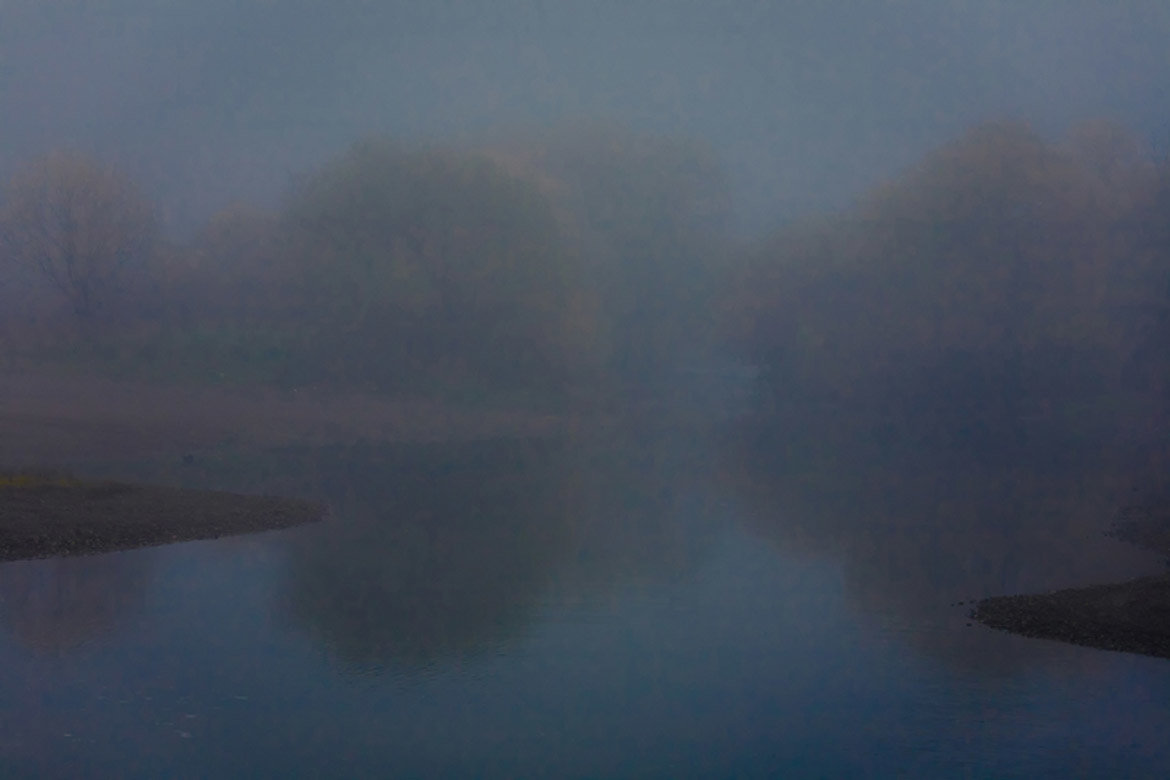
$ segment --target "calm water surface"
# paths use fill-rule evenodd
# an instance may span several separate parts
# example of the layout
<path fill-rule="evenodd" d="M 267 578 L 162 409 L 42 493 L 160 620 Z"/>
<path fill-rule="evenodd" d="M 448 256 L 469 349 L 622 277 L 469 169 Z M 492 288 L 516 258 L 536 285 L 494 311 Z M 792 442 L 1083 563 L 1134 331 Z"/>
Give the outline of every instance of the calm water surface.
<path fill-rule="evenodd" d="M 965 601 L 992 593 L 1070 585 L 1158 570 L 1162 562 L 1100 535 L 1131 486 L 1124 470 L 1104 461 L 1020 466 L 920 461 L 913 467 L 831 447 L 767 457 L 720 435 L 644 432 L 595 443 L 489 442 L 471 445 L 355 446 L 214 455 L 182 463 L 103 464 L 107 472 L 190 485 L 324 497 L 334 513 L 327 522 L 294 530 L 84 558 L 0 565 L 0 777 L 596 776 L 1159 777 L 1170 768 L 1170 662 L 1024 639 L 968 625 Z"/>

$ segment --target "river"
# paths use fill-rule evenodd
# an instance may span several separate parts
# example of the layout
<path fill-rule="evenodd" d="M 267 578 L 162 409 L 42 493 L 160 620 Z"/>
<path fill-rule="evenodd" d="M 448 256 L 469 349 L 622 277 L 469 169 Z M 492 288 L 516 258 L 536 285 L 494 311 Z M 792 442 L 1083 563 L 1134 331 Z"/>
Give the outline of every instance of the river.
<path fill-rule="evenodd" d="M 312 496 L 330 503 L 330 519 L 298 529 L 95 556 L 0 564 L 0 776 L 31 777 L 1156 777 L 1170 766 L 1170 662 L 1022 638 L 970 624 L 969 602 L 984 595 L 1085 584 L 1160 570 L 1163 561 L 1101 535 L 1117 505 L 1132 497 L 1131 470 L 1109 457 L 1047 463 L 963 462 L 934 457 L 890 461 L 877 449 L 745 440 L 732 424 L 635 427 L 589 437 L 408 445 L 362 444 L 206 453 L 195 458 L 98 464 L 91 471 L 183 485 Z"/>

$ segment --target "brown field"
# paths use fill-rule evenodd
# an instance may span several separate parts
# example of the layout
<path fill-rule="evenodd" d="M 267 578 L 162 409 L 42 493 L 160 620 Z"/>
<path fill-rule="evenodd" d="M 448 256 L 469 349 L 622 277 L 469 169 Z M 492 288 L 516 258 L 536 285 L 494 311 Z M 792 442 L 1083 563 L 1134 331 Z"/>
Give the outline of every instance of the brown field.
<path fill-rule="evenodd" d="M 184 453 L 225 445 L 248 446 L 307 445 L 359 440 L 388 442 L 462 440 L 490 437 L 560 435 L 577 429 L 584 424 L 578 417 L 538 412 L 464 408 L 422 399 L 394 399 L 339 389 L 308 388 L 289 391 L 261 388 L 179 387 L 104 378 L 50 370 L 10 368 L 0 378 L 0 468 L 50 468 L 86 461 Z"/>

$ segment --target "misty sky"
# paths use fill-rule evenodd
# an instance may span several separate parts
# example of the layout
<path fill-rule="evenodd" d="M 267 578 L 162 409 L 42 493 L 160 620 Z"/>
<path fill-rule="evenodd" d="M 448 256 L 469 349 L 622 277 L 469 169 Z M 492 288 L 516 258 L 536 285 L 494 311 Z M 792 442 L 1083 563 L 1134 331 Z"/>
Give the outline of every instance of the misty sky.
<path fill-rule="evenodd" d="M 641 129 L 706 138 L 721 154 L 732 178 L 744 229 L 753 233 L 794 215 L 839 204 L 980 119 L 1024 118 L 1046 133 L 1060 132 L 1070 121 L 1101 116 L 1119 120 L 1154 138 L 1170 136 L 1170 55 L 1170 5 L 1163 0 L 911 0 L 883 2 L 716 0 L 522 0 L 402 2 L 391 0 L 308 2 L 301 0 L 0 0 L 0 175 L 50 147 L 69 146 L 116 160 L 140 180 L 173 228 L 188 229 L 217 208 L 239 200 L 273 204 L 291 180 L 366 134 L 463 139 L 556 121 L 617 120 Z"/>

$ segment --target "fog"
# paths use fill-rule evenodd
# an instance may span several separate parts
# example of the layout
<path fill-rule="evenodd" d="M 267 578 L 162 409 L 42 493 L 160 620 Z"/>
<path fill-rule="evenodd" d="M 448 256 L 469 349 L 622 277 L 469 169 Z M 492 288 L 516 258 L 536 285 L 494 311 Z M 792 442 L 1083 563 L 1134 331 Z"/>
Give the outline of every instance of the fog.
<path fill-rule="evenodd" d="M 825 404 L 868 423 L 887 418 L 947 446 L 994 449 L 1041 417 L 1052 435 L 1081 403 L 1112 410 L 1093 430 L 1165 416 L 1170 265 L 1167 95 L 1170 12 L 1163 4 L 1034 2 L 763 3 L 741 2 L 464 3 L 26 2 L 0 4 L 0 301 L 0 353 L 6 358 L 140 380 L 298 390 L 310 386 L 533 409 L 646 409 L 667 390 L 698 391 L 699 375 L 741 382 L 758 372 L 756 413 L 781 427 L 805 423 Z"/>
<path fill-rule="evenodd" d="M 361 137 L 452 138 L 552 122 L 612 119 L 640 129 L 707 140 L 716 148 L 733 181 L 738 228 L 751 236 L 793 217 L 839 205 L 979 120 L 1017 117 L 1048 133 L 1090 116 L 1116 119 L 1146 135 L 1164 135 L 1168 65 L 1163 54 L 1170 13 L 1158 0 L 1117 3 L 919 1 L 870 3 L 666 2 L 333 3 L 214 0 L 207 2 L 5 0 L 0 9 L 0 173 L 8 174 L 19 162 L 64 145 L 120 162 L 157 200 L 171 229 L 186 232 L 232 201 L 273 205 L 293 178 Z"/>
<path fill-rule="evenodd" d="M 1170 6 L 1162 0 L 0 0 L 0 554 L 5 546 L 3 500 L 87 492 L 96 481 L 312 499 L 328 516 L 299 528 L 213 541 L 150 514 L 112 557 L 0 566 L 0 698 L 37 715 L 0 742 L 26 776 L 73 775 L 79 761 L 124 775 L 127 740 L 143 743 L 152 775 L 1160 776 L 1169 760 L 1166 670 L 973 625 L 970 604 L 1010 592 L 1047 592 L 1154 574 L 1150 654 L 1170 654 Z M 1085 645 L 1142 654 L 1104 622 Z M 1101 537 L 1116 518 L 1149 520 L 1152 536 Z"/>

